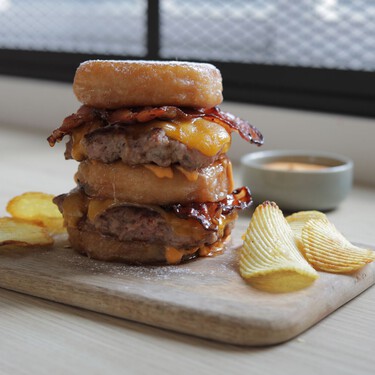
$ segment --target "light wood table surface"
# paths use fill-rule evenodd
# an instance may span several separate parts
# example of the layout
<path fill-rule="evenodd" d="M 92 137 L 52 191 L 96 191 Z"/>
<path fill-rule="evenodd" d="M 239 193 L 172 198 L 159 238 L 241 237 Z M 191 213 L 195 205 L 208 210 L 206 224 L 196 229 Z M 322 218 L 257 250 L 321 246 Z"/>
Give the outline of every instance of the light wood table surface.
<path fill-rule="evenodd" d="M 375 287 L 372 287 L 356 298 L 295 339 L 283 344 L 266 348 L 249 348 L 220 344 L 171 332 L 79 309 L 0 289 L 0 374 L 170 374 L 332 374 L 375 374 Z M 3 215 L 6 202 L 14 195 L 27 191 L 38 190 L 56 194 L 69 190 L 73 185 L 72 177 L 77 165 L 72 161 L 63 160 L 63 148 L 50 149 L 45 140 L 47 134 L 30 133 L 5 127 L 0 127 L 0 210 Z M 375 246 L 375 188 L 356 186 L 346 201 L 336 210 L 329 213 L 329 217 L 350 240 Z"/>

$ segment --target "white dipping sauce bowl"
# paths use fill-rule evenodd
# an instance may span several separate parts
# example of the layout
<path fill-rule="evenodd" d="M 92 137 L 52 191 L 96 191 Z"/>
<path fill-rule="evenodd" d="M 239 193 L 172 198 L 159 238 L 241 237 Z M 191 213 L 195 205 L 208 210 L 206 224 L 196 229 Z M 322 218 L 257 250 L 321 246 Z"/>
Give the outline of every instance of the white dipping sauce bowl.
<path fill-rule="evenodd" d="M 256 205 L 268 200 L 273 201 L 282 209 L 289 211 L 306 210 L 319 210 L 324 211 L 334 209 L 346 198 L 352 187 L 353 175 L 353 163 L 348 157 L 326 152 L 298 150 L 273 150 L 250 153 L 241 158 L 241 168 L 243 184 L 249 187 Z M 313 170 L 283 170 L 266 168 L 266 164 L 276 162 L 290 162 L 324 165 L 328 168 Z"/>

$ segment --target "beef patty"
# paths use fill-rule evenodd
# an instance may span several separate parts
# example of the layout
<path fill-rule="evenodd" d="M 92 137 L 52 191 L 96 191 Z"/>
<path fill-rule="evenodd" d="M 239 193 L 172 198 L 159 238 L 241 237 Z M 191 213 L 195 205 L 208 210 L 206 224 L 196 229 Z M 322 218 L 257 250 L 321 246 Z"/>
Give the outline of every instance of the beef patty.
<path fill-rule="evenodd" d="M 146 208 L 126 206 L 119 206 L 106 211 L 101 215 L 92 223 L 96 230 L 104 234 L 114 236 L 121 241 L 141 241 L 157 243 L 178 248 L 190 248 L 215 243 L 219 238 L 218 232 L 205 230 L 200 224 L 193 222 L 194 225 L 187 230 L 183 230 L 183 224 L 176 228 L 176 224 L 172 225 L 172 221 L 167 220 L 164 216 L 157 212 Z M 175 219 L 182 223 L 188 220 L 180 219 Z"/>
<path fill-rule="evenodd" d="M 187 249 L 215 243 L 216 241 L 229 235 L 234 224 L 234 220 L 238 215 L 234 212 L 230 215 L 223 226 L 218 230 L 207 230 L 198 220 L 178 218 L 172 211 L 154 206 L 137 206 L 126 204 L 123 204 L 106 209 L 90 219 L 87 214 L 87 206 L 82 211 L 82 216 L 77 223 L 77 229 L 94 232 L 98 232 L 104 235 L 113 237 L 120 241 L 141 241 L 174 247 L 180 249 Z M 64 212 L 64 201 L 69 194 L 63 194 L 54 198 L 54 202 L 58 205 L 60 211 Z"/>
<path fill-rule="evenodd" d="M 184 144 L 176 140 L 169 138 L 162 129 L 158 128 L 149 129 L 136 134 L 129 132 L 126 126 L 116 125 L 108 127 L 102 127 L 86 134 L 82 139 L 81 144 L 88 159 L 100 161 L 104 163 L 111 163 L 118 160 L 122 160 L 126 164 L 133 165 L 153 163 L 162 167 L 168 167 L 173 164 L 178 164 L 187 170 L 196 170 L 206 167 L 223 156 L 220 152 L 213 156 L 207 156 L 195 149 L 190 149 Z M 72 139 L 67 143 L 65 157 L 68 159 L 72 159 Z"/>

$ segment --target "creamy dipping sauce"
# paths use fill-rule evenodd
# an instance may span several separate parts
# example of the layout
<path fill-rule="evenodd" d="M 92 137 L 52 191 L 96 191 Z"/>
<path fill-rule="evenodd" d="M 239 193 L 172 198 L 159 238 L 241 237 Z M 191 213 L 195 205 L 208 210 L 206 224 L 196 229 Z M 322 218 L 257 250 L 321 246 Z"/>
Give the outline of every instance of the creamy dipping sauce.
<path fill-rule="evenodd" d="M 318 170 L 327 169 L 328 167 L 324 165 L 307 163 L 295 162 L 270 162 L 272 163 L 268 163 L 264 164 L 264 167 L 268 169 L 286 171 L 311 171 Z"/>

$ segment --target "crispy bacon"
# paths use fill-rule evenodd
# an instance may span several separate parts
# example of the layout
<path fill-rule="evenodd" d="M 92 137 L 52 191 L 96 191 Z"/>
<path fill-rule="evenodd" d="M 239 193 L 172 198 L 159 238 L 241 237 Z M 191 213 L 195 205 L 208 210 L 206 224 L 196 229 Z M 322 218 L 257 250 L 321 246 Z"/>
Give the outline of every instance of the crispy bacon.
<path fill-rule="evenodd" d="M 230 127 L 232 131 L 237 131 L 243 139 L 248 142 L 253 143 L 259 146 L 263 144 L 264 140 L 262 135 L 258 129 L 246 121 L 239 118 L 230 113 L 222 111 L 217 107 L 213 107 L 204 111 L 204 118 L 206 119 L 223 125 L 223 123 Z"/>
<path fill-rule="evenodd" d="M 147 122 L 157 118 L 159 119 L 194 118 L 200 117 L 210 121 L 218 123 L 226 128 L 229 132 L 236 131 L 240 134 L 240 136 L 248 142 L 258 145 L 263 145 L 263 137 L 259 130 L 246 121 L 227 112 L 222 111 L 217 107 L 206 109 L 198 109 L 180 108 L 172 106 L 164 106 L 162 107 L 145 107 L 137 110 L 125 108 L 113 111 L 108 117 L 109 125 L 121 123 L 127 124 L 137 122 Z"/>
<path fill-rule="evenodd" d="M 227 112 L 221 111 L 217 106 L 209 109 L 198 109 L 180 108 L 173 106 L 152 107 L 130 108 L 123 108 L 112 111 L 108 110 L 100 110 L 85 106 L 81 106 L 77 113 L 71 115 L 65 118 L 62 125 L 51 134 L 47 139 L 51 147 L 62 140 L 65 135 L 70 134 L 72 130 L 89 121 L 93 121 L 95 118 L 102 119 L 104 127 L 116 124 L 132 124 L 137 122 L 144 123 L 155 119 L 170 120 L 176 119 L 201 118 L 218 123 L 224 127 L 230 132 L 235 131 L 239 133 L 242 138 L 251 143 L 258 145 L 263 145 L 263 137 L 259 130 L 247 122 Z"/>
<path fill-rule="evenodd" d="M 252 197 L 249 189 L 245 186 L 234 191 L 230 194 L 222 201 L 216 202 L 181 204 L 176 204 L 171 206 L 165 207 L 165 209 L 173 210 L 178 217 L 185 219 L 195 219 L 202 224 L 205 229 L 211 231 L 217 231 L 218 229 L 220 215 L 227 215 L 235 209 L 243 210 L 252 204 Z"/>
<path fill-rule="evenodd" d="M 54 130 L 51 135 L 47 139 L 47 140 L 52 148 L 56 142 L 60 142 L 66 134 L 70 134 L 73 129 L 87 122 L 95 120 L 96 114 L 93 108 L 85 106 L 81 106 L 77 112 L 65 118 L 62 124 L 59 128 Z"/>
<path fill-rule="evenodd" d="M 161 107 L 145 107 L 137 109 L 124 108 L 112 111 L 108 116 L 108 121 L 109 125 L 118 124 L 120 123 L 129 124 L 137 122 L 142 123 L 150 121 L 156 119 L 163 119 L 165 120 L 186 117 L 184 118 L 190 117 L 177 107 L 171 106 L 163 106 Z"/>

